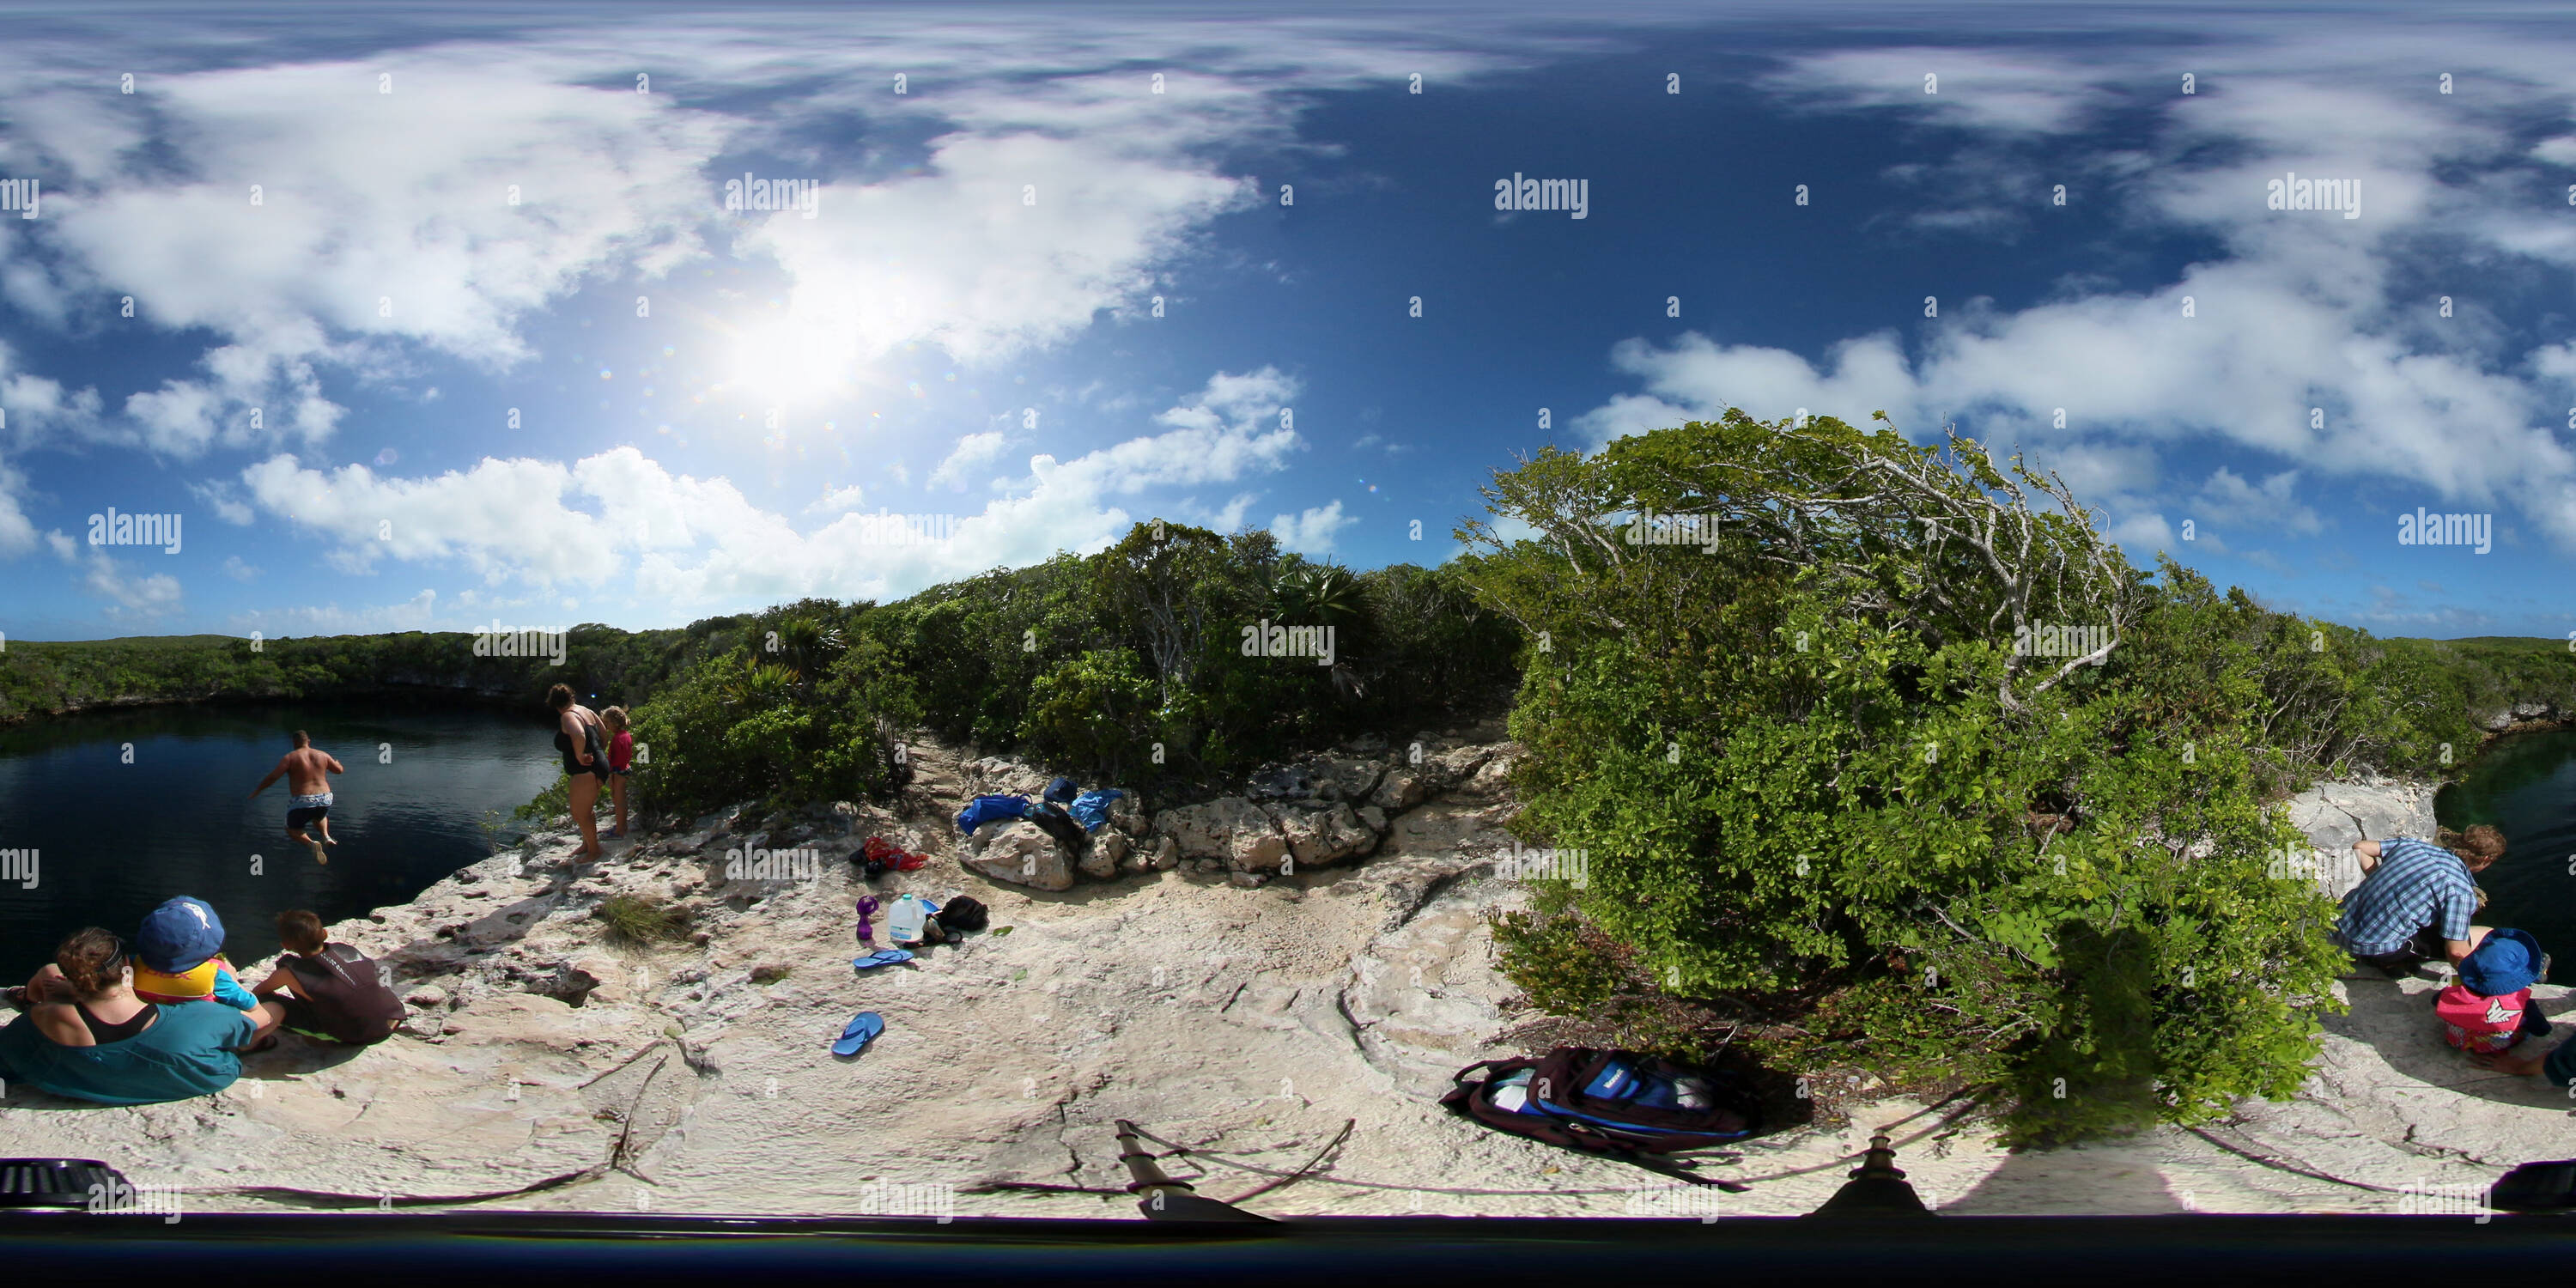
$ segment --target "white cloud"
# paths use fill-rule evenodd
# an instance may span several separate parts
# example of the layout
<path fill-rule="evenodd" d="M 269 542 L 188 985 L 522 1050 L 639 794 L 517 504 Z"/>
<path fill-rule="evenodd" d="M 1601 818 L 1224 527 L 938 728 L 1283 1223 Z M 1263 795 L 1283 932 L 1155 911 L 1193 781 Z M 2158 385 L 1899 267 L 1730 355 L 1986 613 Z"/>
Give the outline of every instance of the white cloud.
<path fill-rule="evenodd" d="M 856 509 L 863 504 L 864 490 L 856 484 L 829 491 L 820 499 L 806 507 L 804 512 L 808 514 L 841 513 Z"/>
<path fill-rule="evenodd" d="M 1341 502 L 1337 499 L 1323 507 L 1308 508 L 1294 516 L 1283 514 L 1274 517 L 1269 529 L 1284 549 L 1311 555 L 1327 554 L 1333 550 L 1336 533 L 1358 522 L 1357 517 L 1344 515 Z"/>
<path fill-rule="evenodd" d="M 249 581 L 260 575 L 262 569 L 248 564 L 235 554 L 226 557 L 221 567 L 226 574 L 239 581 Z"/>
<path fill-rule="evenodd" d="M 2212 522 L 2249 527 L 2276 527 L 2305 536 L 2323 531 L 2323 521 L 2315 511 L 2297 501 L 2294 495 L 2299 473 L 2293 469 L 2268 476 L 2257 486 L 2223 466 L 2215 470 L 2200 491 L 2197 500 Z"/>
<path fill-rule="evenodd" d="M 998 458 L 1004 447 L 1005 435 L 999 431 L 984 431 L 963 436 L 957 440 L 953 450 L 932 472 L 925 481 L 925 486 L 935 488 L 945 484 L 957 489 L 964 488 L 966 472 L 985 466 Z"/>
<path fill-rule="evenodd" d="M 0 557 L 13 559 L 34 550 L 38 540 L 36 529 L 18 499 L 27 486 L 23 475 L 8 466 L 5 458 L 0 458 Z"/>
<path fill-rule="evenodd" d="M 2158 552 L 2173 552 L 2181 549 L 2171 527 L 2162 514 L 2146 513 L 2131 516 L 2111 526 L 2104 534 L 2121 546 L 2133 565 L 2151 567 Z"/>
<path fill-rule="evenodd" d="M 190 493 L 216 511 L 217 518 L 235 525 L 246 526 L 254 521 L 255 513 L 251 506 L 242 501 L 228 482 L 220 479 L 189 484 Z"/>
<path fill-rule="evenodd" d="M 434 589 L 424 589 L 407 601 L 344 611 L 336 602 L 323 605 L 302 605 L 232 614 L 227 621 L 236 632 L 259 630 L 273 637 L 380 633 L 438 629 L 458 623 L 441 621 L 437 610 L 438 594 Z"/>
<path fill-rule="evenodd" d="M 45 533 L 45 542 L 57 558 L 74 567 L 81 575 L 81 587 L 90 594 L 109 602 L 104 614 L 117 620 L 146 620 L 170 616 L 181 610 L 182 588 L 176 577 L 162 572 L 131 575 L 103 549 L 86 547 L 58 530 Z"/>
<path fill-rule="evenodd" d="M 1820 106 L 1890 108 L 1916 112 L 1927 122 L 2008 133 L 2055 133 L 2081 126 L 2089 112 L 2118 101 L 2085 67 L 2059 59 L 2040 60 L 1955 46 L 1843 50 L 1797 58 L 1761 80 L 1762 89 Z"/>
<path fill-rule="evenodd" d="M 1134 437 L 1062 462 L 1044 454 L 1031 459 L 1029 476 L 973 514 L 936 518 L 945 540 L 929 543 L 897 538 L 876 515 L 847 511 L 809 532 L 752 503 L 727 480 L 675 475 L 631 446 L 572 462 L 486 458 L 471 468 L 418 479 L 384 477 L 362 464 L 314 470 L 281 453 L 242 471 L 240 482 L 256 507 L 333 543 L 324 558 L 352 575 L 373 572 L 382 560 L 461 564 L 492 586 L 515 582 L 557 594 L 570 586 L 624 586 L 642 601 L 693 604 L 817 595 L 878 598 L 1002 566 L 1022 566 L 1067 550 L 1087 553 L 1109 545 L 1134 520 L 1116 498 L 1228 482 L 1279 469 L 1301 439 L 1276 425 L 1276 411 L 1297 393 L 1298 383 L 1269 367 L 1243 374 L 1221 373 L 1155 418 L 1163 432 Z M 1301 529 L 1326 540 L 1340 523 L 1337 507 L 1300 517 Z M 1252 498 L 1237 495 L 1220 517 L 1237 526 Z"/>
<path fill-rule="evenodd" d="M 1945 184 L 2016 174 L 2032 137 L 2093 125 L 2099 108 L 2126 103 L 2159 112 L 2138 151 L 2099 158 L 2079 189 L 2142 240 L 2179 234 L 2215 239 L 2218 249 L 2157 290 L 2062 296 L 2008 313 L 1983 300 L 1942 297 L 1939 318 L 1841 340 L 1816 357 L 1689 334 L 1661 345 L 1632 340 L 1613 347 L 1613 363 L 1640 383 L 1576 420 L 1597 442 L 1738 406 L 1767 419 L 1805 408 L 1856 422 L 1882 407 L 1918 438 L 1956 417 L 1982 438 L 2036 448 L 2071 442 L 2144 448 L 2126 464 L 2152 473 L 2160 451 L 2214 438 L 2286 466 L 2257 487 L 2230 472 L 2191 500 L 2312 534 L 2322 520 L 2286 496 L 2291 480 L 2399 480 L 2445 499 L 2511 503 L 2563 548 L 2576 548 L 2576 446 L 2557 431 L 2576 368 L 2561 345 L 2518 353 L 2472 302 L 2462 320 L 2425 331 L 2422 269 L 2576 266 L 2576 231 L 2531 207 L 2531 163 L 2576 164 L 2576 135 L 2517 149 L 2518 103 L 2554 103 L 2565 42 L 2417 29 L 2396 20 L 2291 45 L 2267 29 L 2193 51 L 2200 94 L 2141 93 L 2137 58 L 2117 44 L 2078 49 L 2042 64 L 2019 52 L 1950 47 L 1843 51 L 1793 59 L 1761 86 L 1803 106 L 1967 131 L 1967 141 L 1942 140 L 1918 169 Z M 2267 209 L 2267 182 L 2289 173 L 2358 181 L 2362 217 Z M 2504 106 L 2425 110 L 2421 60 L 2432 47 Z M 2179 497 L 2153 501 L 2106 469 L 2089 470 L 2129 539 L 2146 541 Z M 1939 94 L 1924 94 L 1923 73 L 1939 73 Z"/>

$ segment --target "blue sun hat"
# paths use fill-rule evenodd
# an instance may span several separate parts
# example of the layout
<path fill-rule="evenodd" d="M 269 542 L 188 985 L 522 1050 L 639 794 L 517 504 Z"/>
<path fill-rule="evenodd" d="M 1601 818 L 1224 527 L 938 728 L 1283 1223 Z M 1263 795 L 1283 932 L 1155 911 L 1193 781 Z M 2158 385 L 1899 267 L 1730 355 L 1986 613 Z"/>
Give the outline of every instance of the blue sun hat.
<path fill-rule="evenodd" d="M 135 955 L 147 968 L 166 973 L 184 972 L 206 961 L 220 950 L 226 935 L 221 920 L 209 904 L 189 896 L 171 898 L 145 916 L 135 941 Z"/>
<path fill-rule="evenodd" d="M 2535 938 L 2520 929 L 2498 928 L 2489 932 L 2478 948 L 2458 965 L 2460 983 L 2475 995 L 2491 997 L 2515 993 L 2539 981 L 2543 972 L 2544 955 Z"/>

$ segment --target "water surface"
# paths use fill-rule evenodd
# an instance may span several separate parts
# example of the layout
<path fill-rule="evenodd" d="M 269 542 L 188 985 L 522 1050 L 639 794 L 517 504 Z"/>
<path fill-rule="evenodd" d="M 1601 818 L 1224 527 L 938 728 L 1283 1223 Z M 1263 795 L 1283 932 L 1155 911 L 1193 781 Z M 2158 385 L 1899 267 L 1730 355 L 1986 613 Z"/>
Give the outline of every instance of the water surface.
<path fill-rule="evenodd" d="M 190 894 L 214 905 L 228 930 L 227 955 L 244 964 L 276 950 L 272 918 L 287 907 L 311 908 L 327 923 L 407 900 L 438 879 L 488 854 L 487 814 L 506 815 L 552 783 L 558 773 L 546 712 L 518 716 L 489 710 L 401 704 L 336 703 L 174 707 L 77 716 L 0 731 L 0 850 L 33 848 L 39 857 L 36 886 L 0 881 L 0 980 L 21 981 L 75 928 L 94 923 L 130 938 L 144 913 L 171 895 Z M 254 800 L 248 794 L 291 746 L 290 732 L 301 727 L 347 767 L 334 781 L 333 836 L 341 842 L 324 867 L 284 835 L 287 787 L 282 779 Z"/>
<path fill-rule="evenodd" d="M 2437 814 L 2444 825 L 2459 829 L 2482 822 L 2499 826 L 2508 841 L 2507 855 L 2478 878 L 2492 901 L 2480 918 L 2481 924 L 2518 927 L 2532 933 L 2553 956 L 2553 975 L 2560 983 L 2576 978 L 2576 729 L 2509 736 L 2490 745 L 2457 784 L 2445 788 L 2436 799 Z"/>

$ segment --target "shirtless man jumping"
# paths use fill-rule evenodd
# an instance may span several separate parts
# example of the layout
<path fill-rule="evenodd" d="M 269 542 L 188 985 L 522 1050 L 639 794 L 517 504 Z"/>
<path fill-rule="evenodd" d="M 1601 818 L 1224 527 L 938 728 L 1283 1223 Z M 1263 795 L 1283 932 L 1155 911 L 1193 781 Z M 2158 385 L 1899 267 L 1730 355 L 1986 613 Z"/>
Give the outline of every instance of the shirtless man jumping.
<path fill-rule="evenodd" d="M 345 773 L 345 767 L 336 759 L 312 747 L 308 733 L 299 729 L 293 735 L 295 749 L 286 754 L 250 795 L 254 799 L 281 776 L 286 776 L 291 793 L 290 808 L 284 822 L 290 839 L 311 849 L 318 863 L 327 864 L 328 860 L 324 846 L 338 844 L 328 833 L 328 812 L 334 800 L 325 775 Z M 304 830 L 307 823 L 317 824 L 321 840 L 313 840 Z"/>

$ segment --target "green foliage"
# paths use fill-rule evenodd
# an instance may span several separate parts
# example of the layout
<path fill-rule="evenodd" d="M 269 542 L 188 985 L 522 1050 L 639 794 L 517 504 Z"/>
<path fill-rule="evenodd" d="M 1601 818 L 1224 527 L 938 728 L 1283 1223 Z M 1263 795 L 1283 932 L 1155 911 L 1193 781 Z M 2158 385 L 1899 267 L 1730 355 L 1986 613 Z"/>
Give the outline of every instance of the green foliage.
<path fill-rule="evenodd" d="M 564 658 L 476 656 L 476 635 L 462 632 L 405 632 L 381 635 L 249 640 L 220 636 L 142 638 L 72 643 L 10 641 L 0 660 L 0 724 L 113 703 L 337 698 L 394 694 L 446 695 L 542 710 L 544 693 L 555 682 L 569 683 L 588 702 L 639 702 L 700 655 L 691 632 L 668 630 L 632 632 L 587 623 L 566 630 Z"/>
<path fill-rule="evenodd" d="M 569 816 L 571 808 L 569 801 L 570 775 L 559 772 L 554 782 L 529 801 L 515 808 L 510 817 L 511 823 L 523 826 L 544 826 Z M 486 834 L 497 833 L 497 827 L 487 823 Z"/>
<path fill-rule="evenodd" d="M 1587 855 L 1590 883 L 1573 898 L 1574 930 L 1497 929 L 1507 974 L 1575 1014 L 1602 1008 L 1598 982 L 1563 959 L 1588 928 L 1634 957 L 1635 979 L 1676 999 L 1794 997 L 1799 1017 L 1755 1034 L 1755 1045 L 1790 1063 L 1853 1062 L 1900 1082 L 2001 1080 L 2022 1094 L 2007 1135 L 2036 1142 L 2207 1117 L 2239 1094 L 2288 1094 L 2316 1040 L 2307 1009 L 2327 997 L 2337 958 L 2322 937 L 2333 909 L 2305 883 L 2267 878 L 2265 851 L 2298 840 L 2266 798 L 2264 730 L 2250 715 L 2277 658 L 2259 630 L 2214 640 L 2207 619 L 2239 610 L 2188 587 L 2159 587 L 2127 566 L 2055 484 L 1961 441 L 1940 453 L 1824 418 L 1800 428 L 1730 417 L 1621 441 L 1593 459 L 1550 452 L 1496 478 L 1492 509 L 1540 533 L 1513 543 L 1471 524 L 1486 548 L 1462 569 L 1476 593 L 1549 647 L 1530 651 L 1511 727 L 1530 754 L 1520 772 L 1526 834 Z M 1721 516 L 1714 543 L 1627 542 L 1624 517 L 1640 511 Z M 2098 626 L 2111 641 L 2099 667 L 2015 650 L 2051 624 Z"/>

